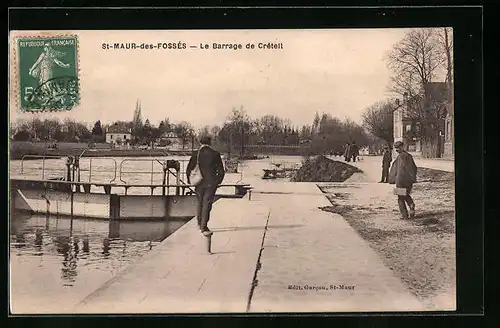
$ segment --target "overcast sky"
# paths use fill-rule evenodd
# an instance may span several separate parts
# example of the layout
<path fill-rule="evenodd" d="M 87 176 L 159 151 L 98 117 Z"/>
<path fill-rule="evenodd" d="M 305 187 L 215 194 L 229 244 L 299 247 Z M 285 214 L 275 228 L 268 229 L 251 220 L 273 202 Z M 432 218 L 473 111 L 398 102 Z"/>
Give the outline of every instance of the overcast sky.
<path fill-rule="evenodd" d="M 68 113 L 52 114 L 35 114 L 40 117 L 69 117 L 90 123 L 100 119 L 104 124 L 117 120 L 132 120 L 137 98 L 141 100 L 143 120 L 147 118 L 154 124 L 168 116 L 172 122 L 187 121 L 198 127 L 208 124 L 220 124 L 234 107 L 243 106 L 252 118 L 270 114 L 290 119 L 294 125 L 311 124 L 315 111 L 326 112 L 341 118 L 348 117 L 359 122 L 363 110 L 371 104 L 390 96 L 386 89 L 390 75 L 384 57 L 393 45 L 401 39 L 407 29 L 339 29 L 335 30 L 264 30 L 242 31 L 73 31 L 79 38 L 79 57 L 81 88 L 81 104 Z M 178 42 L 187 42 L 187 50 L 102 50 L 102 43 L 129 42 L 141 43 Z M 188 46 L 199 46 L 200 42 L 209 44 L 211 48 L 213 43 L 241 43 L 244 48 L 247 43 L 272 42 L 283 44 L 283 49 L 273 50 L 202 50 Z M 33 115 L 20 113 L 11 100 L 10 113 L 11 121 L 20 117 L 29 118 Z"/>

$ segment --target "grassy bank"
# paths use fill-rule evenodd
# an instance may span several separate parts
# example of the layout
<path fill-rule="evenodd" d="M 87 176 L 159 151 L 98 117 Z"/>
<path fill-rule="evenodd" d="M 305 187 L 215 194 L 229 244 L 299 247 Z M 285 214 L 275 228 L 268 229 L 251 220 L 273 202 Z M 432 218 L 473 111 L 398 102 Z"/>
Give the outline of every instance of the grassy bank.
<path fill-rule="evenodd" d="M 322 187 L 332 205 L 322 209 L 335 213 L 341 214 L 360 235 L 378 252 L 385 264 L 401 278 L 429 310 L 450 309 L 455 306 L 456 257 L 455 248 L 455 228 L 454 173 L 423 168 L 419 168 L 418 181 L 414 186 L 412 196 L 416 204 L 416 217 L 412 220 L 400 220 L 396 196 L 392 195 L 392 187 L 385 184 L 372 184 L 365 186 L 347 185 L 342 188 L 331 186 Z"/>

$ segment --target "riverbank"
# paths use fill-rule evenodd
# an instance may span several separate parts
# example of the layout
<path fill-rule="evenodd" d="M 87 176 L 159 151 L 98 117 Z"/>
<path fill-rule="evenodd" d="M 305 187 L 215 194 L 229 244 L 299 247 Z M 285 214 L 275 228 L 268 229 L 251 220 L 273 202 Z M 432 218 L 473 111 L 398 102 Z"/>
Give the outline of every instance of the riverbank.
<path fill-rule="evenodd" d="M 89 148 L 87 144 L 83 143 L 57 143 L 57 149 L 52 148 L 48 148 L 48 144 L 41 142 L 36 143 L 26 142 L 12 142 L 10 146 L 10 160 L 20 160 L 26 155 L 42 156 L 61 157 L 72 156 L 93 157 L 146 157 L 155 156 L 178 155 L 191 155 L 192 150 L 189 148 L 183 149 L 152 149 L 112 148 L 107 144 L 96 144 L 95 148 Z"/>
<path fill-rule="evenodd" d="M 191 146 L 184 149 L 177 149 L 155 148 L 151 149 L 127 148 L 111 148 L 111 145 L 103 143 L 99 144 L 95 144 L 94 148 L 89 148 L 88 144 L 84 143 L 57 143 L 57 148 L 49 148 L 50 143 L 40 142 L 10 142 L 10 160 L 20 160 L 26 155 L 58 157 L 74 156 L 91 157 L 148 157 L 173 155 L 190 156 L 192 152 Z M 269 155 L 257 154 L 247 154 L 242 157 L 236 156 L 237 160 L 259 160 L 269 158 Z"/>
<path fill-rule="evenodd" d="M 345 184 L 324 184 L 321 188 L 331 202 L 331 206 L 323 207 L 325 211 L 342 215 L 345 219 L 370 245 L 381 257 L 385 265 L 400 277 L 425 306 L 426 310 L 442 310 L 455 308 L 456 285 L 456 272 L 454 179 L 454 173 L 418 167 L 418 182 L 414 185 L 412 196 L 416 204 L 416 217 L 412 220 L 400 220 L 396 197 L 392 193 L 393 184 L 367 183 L 352 182 L 348 179 Z"/>

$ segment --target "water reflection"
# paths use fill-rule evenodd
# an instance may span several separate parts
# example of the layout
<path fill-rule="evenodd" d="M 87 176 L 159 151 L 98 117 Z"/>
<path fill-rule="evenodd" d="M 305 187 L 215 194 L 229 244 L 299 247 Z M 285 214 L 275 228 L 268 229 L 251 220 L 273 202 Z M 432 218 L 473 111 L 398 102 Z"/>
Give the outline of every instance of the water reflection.
<path fill-rule="evenodd" d="M 145 222 L 115 221 L 80 219 L 70 220 L 64 217 L 24 216 L 16 213 L 10 217 L 10 235 L 11 289 L 15 294 L 11 296 L 21 303 L 42 299 L 46 299 L 47 295 L 54 295 L 54 302 L 67 304 L 73 300 L 77 301 L 88 294 L 90 288 L 96 288 L 124 268 L 132 261 L 153 249 L 162 240 L 183 225 L 187 220 Z M 244 162 L 241 167 L 244 174 L 243 182 L 252 184 L 261 182 L 262 169 L 268 167 L 271 161 L 301 162 L 299 158 L 272 156 L 271 159 Z M 21 176 L 21 161 L 10 161 L 10 177 L 41 178 L 41 170 L 44 165 L 42 160 L 34 160 L 24 162 L 24 169 Z M 92 162 L 92 181 L 107 183 L 114 178 L 114 162 L 108 159 L 94 158 Z M 149 183 L 151 163 L 147 161 L 141 162 L 132 161 L 127 163 L 125 171 L 144 171 L 144 174 L 125 174 L 123 178 L 129 183 Z M 61 171 L 47 171 L 45 178 L 59 177 L 65 170 L 65 160 L 45 160 L 45 167 L 60 168 Z M 89 173 L 90 159 L 80 162 L 82 170 L 82 181 L 87 181 L 90 177 Z M 154 183 L 162 183 L 161 164 L 155 167 L 159 173 L 154 176 Z M 224 182 L 233 183 L 240 179 L 239 175 L 227 174 Z M 168 159 L 190 159 L 181 157 L 168 157 Z M 102 188 L 95 187 L 94 192 L 102 192 Z M 124 158 L 115 158 L 119 164 Z M 149 194 L 150 190 L 145 187 L 144 192 Z"/>
<path fill-rule="evenodd" d="M 21 217 L 20 215 L 19 219 L 14 222 L 11 222 L 10 230 L 11 238 L 11 246 L 15 247 L 16 248 L 24 248 L 26 245 L 26 236 L 23 230 L 23 223 L 26 219 L 26 217 Z"/>
<path fill-rule="evenodd" d="M 57 253 L 61 255 L 62 259 L 61 276 L 64 282 L 64 285 L 69 285 L 70 287 L 75 280 L 77 275 L 77 262 L 78 248 L 74 248 L 74 241 L 71 236 L 61 235 L 57 236 L 53 239 L 56 247 Z"/>
<path fill-rule="evenodd" d="M 17 248 L 22 248 L 26 246 L 26 242 L 25 235 L 23 234 L 16 234 L 15 237 L 15 241 L 13 246 Z"/>
<path fill-rule="evenodd" d="M 112 238 L 119 238 L 120 234 L 120 221 L 116 220 L 110 220 L 109 223 L 109 237 Z"/>
<path fill-rule="evenodd" d="M 110 273 L 114 274 L 122 269 L 133 260 L 151 250 L 156 245 L 183 225 L 189 218 L 174 220 L 148 221 L 116 221 L 88 219 L 71 219 L 66 217 L 22 216 L 14 212 L 10 220 L 11 248 L 10 246 L 11 261 L 17 261 L 15 268 L 25 266 L 51 272 L 50 276 L 61 277 L 58 279 L 44 280 L 43 284 L 53 284 L 50 289 L 65 288 L 77 288 L 78 279 L 83 276 L 82 281 L 87 281 L 86 275 L 109 278 Z M 44 296 L 40 287 L 40 295 L 37 294 L 37 286 L 16 286 L 16 290 L 34 298 Z M 19 270 L 10 275 L 31 275 L 36 274 L 31 269 Z"/>
<path fill-rule="evenodd" d="M 36 252 L 32 254 L 39 256 L 42 256 L 43 254 L 42 250 L 43 242 L 43 230 L 39 229 L 37 229 L 35 233 L 34 248 Z"/>
<path fill-rule="evenodd" d="M 82 250 L 83 252 L 88 254 L 89 252 L 89 240 L 88 236 L 84 236 L 83 239 L 83 245 Z"/>
<path fill-rule="evenodd" d="M 110 240 L 108 238 L 104 238 L 103 240 L 102 247 L 102 254 L 106 257 L 108 257 L 110 253 Z"/>

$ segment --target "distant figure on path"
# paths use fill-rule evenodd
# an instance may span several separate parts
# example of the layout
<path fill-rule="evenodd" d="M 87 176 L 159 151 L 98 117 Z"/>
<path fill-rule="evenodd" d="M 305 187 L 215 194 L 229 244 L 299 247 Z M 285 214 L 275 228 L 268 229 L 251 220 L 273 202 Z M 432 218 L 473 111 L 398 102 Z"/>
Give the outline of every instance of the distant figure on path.
<path fill-rule="evenodd" d="M 211 137 L 205 136 L 200 139 L 201 146 L 200 149 L 194 152 L 191 157 L 186 170 L 188 183 L 191 183 L 190 179 L 191 173 L 195 168 L 198 165 L 202 178 L 195 188 L 196 195 L 198 199 L 197 216 L 198 225 L 202 233 L 209 235 L 210 231 L 207 225 L 210 218 L 210 213 L 218 185 L 223 181 L 225 173 L 222 159 L 220 153 L 211 147 Z"/>
<path fill-rule="evenodd" d="M 348 143 L 346 143 L 344 151 L 344 158 L 346 162 L 350 162 L 350 144 Z"/>
<path fill-rule="evenodd" d="M 402 141 L 397 141 L 394 145 L 396 151 L 398 155 L 391 168 L 390 173 L 389 183 L 395 183 L 397 188 L 401 188 L 406 189 L 406 195 L 398 195 L 398 205 L 403 219 L 414 218 L 415 214 L 415 205 L 410 195 L 413 185 L 416 181 L 417 167 L 412 156 L 404 150 Z M 408 205 L 409 209 L 409 215 L 406 205 Z"/>
<path fill-rule="evenodd" d="M 389 174 L 389 170 L 392 160 L 392 153 L 388 145 L 385 145 L 383 149 L 382 170 L 382 176 L 381 181 L 378 182 L 380 183 L 388 183 Z"/>
<path fill-rule="evenodd" d="M 350 146 L 350 157 L 352 158 L 353 162 L 356 162 L 356 159 L 359 155 L 359 149 L 355 142 L 356 141 L 353 141 Z"/>

